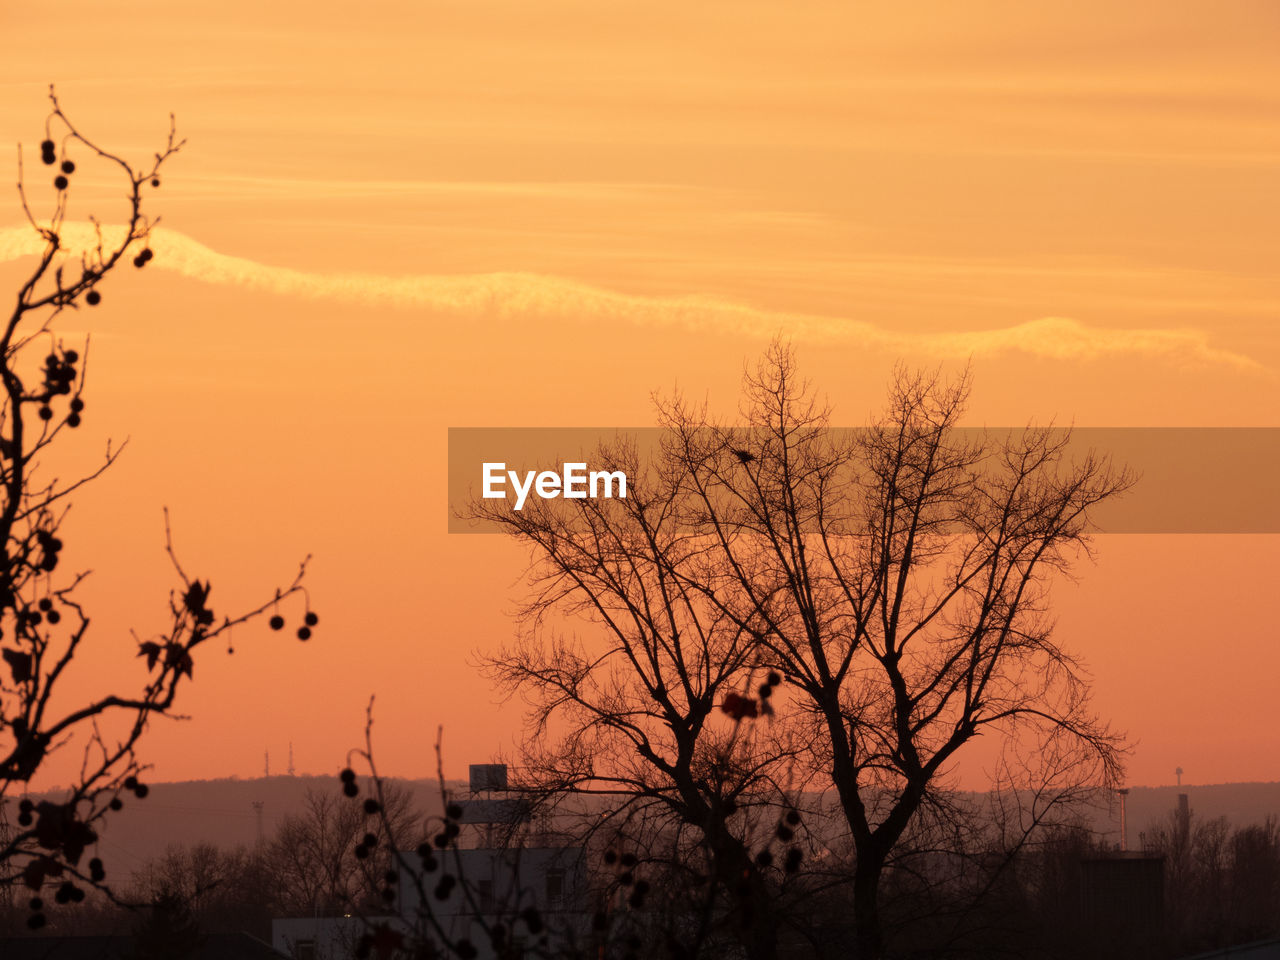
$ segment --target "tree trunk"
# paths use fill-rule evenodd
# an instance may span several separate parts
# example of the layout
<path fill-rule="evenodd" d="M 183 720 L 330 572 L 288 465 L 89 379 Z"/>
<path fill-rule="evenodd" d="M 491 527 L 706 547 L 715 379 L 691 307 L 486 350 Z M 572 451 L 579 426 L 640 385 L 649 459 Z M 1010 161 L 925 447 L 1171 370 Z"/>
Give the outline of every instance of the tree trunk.
<path fill-rule="evenodd" d="M 733 865 L 725 873 L 725 891 L 730 898 L 738 900 L 732 921 L 738 926 L 737 937 L 748 960 L 777 960 L 777 925 L 774 899 L 776 891 L 771 890 L 763 875 L 754 868 L 748 855 L 741 849 L 732 851 L 723 862 Z"/>
<path fill-rule="evenodd" d="M 777 960 L 777 925 L 769 910 L 757 909 L 754 916 L 750 918 L 748 927 L 741 934 L 741 941 L 746 953 L 748 960 Z"/>
<path fill-rule="evenodd" d="M 853 905 L 856 951 L 856 960 L 881 960 L 883 948 L 882 933 L 878 908 L 878 888 L 883 864 L 871 862 L 860 856 L 855 869 L 853 885 Z"/>

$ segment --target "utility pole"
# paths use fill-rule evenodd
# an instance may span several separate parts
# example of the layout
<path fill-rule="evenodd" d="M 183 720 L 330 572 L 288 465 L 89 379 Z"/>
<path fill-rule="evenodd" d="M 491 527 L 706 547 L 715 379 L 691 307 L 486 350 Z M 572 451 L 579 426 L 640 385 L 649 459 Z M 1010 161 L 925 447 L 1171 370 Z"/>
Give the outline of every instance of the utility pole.
<path fill-rule="evenodd" d="M 258 800 L 250 802 L 256 814 L 257 839 L 257 843 L 259 847 L 263 846 L 265 842 L 264 821 L 263 817 L 264 805 L 263 801 Z"/>
<path fill-rule="evenodd" d="M 1121 828 L 1121 837 L 1120 848 L 1121 852 L 1127 852 L 1127 830 L 1126 807 L 1126 799 L 1129 792 L 1129 788 L 1121 788 L 1116 791 L 1120 798 Z"/>

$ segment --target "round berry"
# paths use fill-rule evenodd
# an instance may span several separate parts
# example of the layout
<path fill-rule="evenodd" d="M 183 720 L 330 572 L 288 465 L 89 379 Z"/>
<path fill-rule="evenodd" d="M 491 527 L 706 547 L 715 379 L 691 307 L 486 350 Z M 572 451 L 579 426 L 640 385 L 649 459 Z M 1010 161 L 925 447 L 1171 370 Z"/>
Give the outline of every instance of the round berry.
<path fill-rule="evenodd" d="M 353 783 L 356 779 L 356 774 L 354 770 L 350 768 L 344 768 L 339 775 L 340 780 L 345 783 Z"/>
<path fill-rule="evenodd" d="M 151 179 L 151 186 L 154 188 L 158 188 L 160 185 L 160 179 L 157 177 Z"/>
<path fill-rule="evenodd" d="M 44 139 L 41 144 L 41 150 L 45 153 L 51 153 L 55 151 L 56 147 L 55 143 L 50 139 Z"/>
<path fill-rule="evenodd" d="M 86 296 L 86 301 L 89 305 L 94 306 L 98 305 L 101 301 L 101 294 L 95 290 L 90 290 Z"/>
<path fill-rule="evenodd" d="M 67 189 L 69 182 L 64 175 L 58 175 L 54 181 L 55 188 L 60 191 Z"/>
<path fill-rule="evenodd" d="M 64 359 L 67 364 L 73 364 L 77 362 L 79 358 L 78 352 L 74 350 L 68 350 L 64 352 Z"/>
<path fill-rule="evenodd" d="M 308 611 L 304 617 L 304 621 L 307 626 L 313 627 L 318 624 L 318 617 L 314 612 Z"/>
<path fill-rule="evenodd" d="M 67 416 L 66 421 L 67 427 L 76 428 L 81 424 L 81 418 L 78 413 L 72 412 Z"/>
<path fill-rule="evenodd" d="M 71 400 L 69 405 L 72 412 L 81 412 L 85 406 L 83 401 L 80 397 L 76 397 Z"/>
<path fill-rule="evenodd" d="M 279 631 L 284 627 L 284 619 L 279 615 L 273 615 L 269 621 L 269 626 L 272 630 Z"/>
<path fill-rule="evenodd" d="M 38 415 L 41 420 L 49 421 L 52 417 L 52 409 L 47 404 L 41 406 L 38 411 Z"/>
<path fill-rule="evenodd" d="M 43 597 L 38 602 L 38 606 L 41 611 L 47 611 L 51 610 L 53 605 L 51 599 L 47 597 Z"/>
<path fill-rule="evenodd" d="M 69 175 L 73 173 L 76 170 L 74 162 L 67 160 L 62 162 L 61 169 L 63 173 Z"/>
<path fill-rule="evenodd" d="M 311 637 L 311 630 L 305 626 L 297 629 L 297 636 L 300 641 L 308 641 Z"/>

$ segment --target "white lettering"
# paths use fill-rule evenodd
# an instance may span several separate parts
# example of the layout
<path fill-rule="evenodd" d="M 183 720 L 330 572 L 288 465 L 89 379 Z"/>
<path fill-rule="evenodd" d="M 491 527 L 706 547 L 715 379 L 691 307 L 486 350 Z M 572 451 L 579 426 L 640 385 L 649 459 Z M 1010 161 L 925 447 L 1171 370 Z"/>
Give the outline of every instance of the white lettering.
<path fill-rule="evenodd" d="M 486 462 L 482 464 L 483 494 L 484 499 L 507 499 L 507 483 L 515 493 L 514 511 L 522 510 L 530 494 L 534 491 L 540 499 L 554 499 L 561 496 L 567 499 L 604 498 L 627 498 L 627 477 L 623 471 L 587 471 L 587 464 L 583 462 L 564 463 L 560 473 L 550 470 L 528 471 L 522 475 L 513 470 L 506 470 L 506 462 Z"/>
<path fill-rule="evenodd" d="M 497 489 L 505 483 L 504 471 L 506 466 L 504 462 L 487 462 L 483 465 L 483 497 L 487 499 L 497 499 L 506 497 L 506 492 Z"/>
<path fill-rule="evenodd" d="M 564 489 L 563 496 L 567 499 L 585 499 L 588 495 L 586 485 L 587 484 L 586 463 L 582 462 L 564 463 Z"/>
<path fill-rule="evenodd" d="M 613 484 L 616 479 L 619 489 L 618 497 L 626 499 L 626 483 L 627 479 L 625 473 L 621 471 L 595 471 L 590 474 L 591 497 L 594 499 L 599 497 L 597 490 L 597 483 L 602 480 L 604 484 L 604 498 L 613 498 Z"/>
<path fill-rule="evenodd" d="M 513 486 L 517 494 L 517 499 L 514 508 L 517 511 L 521 510 L 534 483 L 535 475 L 534 471 L 529 471 L 526 476 L 525 482 L 522 486 L 515 471 L 508 471 Z"/>
<path fill-rule="evenodd" d="M 536 488 L 538 495 L 543 499 L 554 499 L 559 495 L 561 484 L 561 476 L 553 471 L 543 471 L 537 476 Z"/>

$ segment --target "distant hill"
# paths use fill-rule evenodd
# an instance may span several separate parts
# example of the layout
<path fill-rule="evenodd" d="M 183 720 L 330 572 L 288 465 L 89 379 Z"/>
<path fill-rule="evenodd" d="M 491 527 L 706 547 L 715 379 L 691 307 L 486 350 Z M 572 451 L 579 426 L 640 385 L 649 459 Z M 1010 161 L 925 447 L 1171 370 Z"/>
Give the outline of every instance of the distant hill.
<path fill-rule="evenodd" d="M 1280 818 L 1280 782 L 1261 782 L 1132 788 L 1127 800 L 1127 814 L 1130 844 L 1136 846 L 1139 832 L 1157 823 L 1168 823 L 1169 814 L 1177 807 L 1179 793 L 1187 793 L 1193 819 L 1211 820 L 1224 815 L 1234 827 L 1263 822 L 1268 816 Z M 1114 830 L 1119 831 L 1118 811 L 1114 823 Z"/>
<path fill-rule="evenodd" d="M 124 809 L 109 818 L 100 841 L 101 855 L 124 870 L 133 871 L 172 846 L 206 842 L 225 847 L 255 844 L 259 826 L 253 802 L 262 802 L 262 829 L 269 840 L 284 815 L 302 811 L 309 790 L 340 797 L 338 780 L 332 776 L 277 776 L 255 779 L 227 779 L 150 784 L 150 796 L 139 802 L 126 792 Z M 1165 822 L 1177 805 L 1178 793 L 1187 793 L 1193 817 L 1204 820 L 1224 816 L 1236 826 L 1260 822 L 1269 816 L 1280 817 L 1280 782 L 1132 788 L 1127 801 L 1130 846 L 1137 847 L 1140 833 L 1158 822 Z M 416 808 L 428 814 L 439 814 L 442 808 L 436 780 L 393 781 L 414 791 Z M 1119 807 L 1107 823 L 1105 815 L 1095 822 L 1095 829 L 1119 841 Z M 450 789 L 464 791 L 465 783 L 449 783 Z"/>
<path fill-rule="evenodd" d="M 327 793 L 341 800 L 340 783 L 335 776 L 274 776 L 266 778 L 149 783 L 149 796 L 141 801 L 123 793 L 124 809 L 108 818 L 99 841 L 102 856 L 131 872 L 172 846 L 205 842 L 224 847 L 253 846 L 258 837 L 258 819 L 253 803 L 262 802 L 262 830 L 269 840 L 284 816 L 302 812 L 308 791 Z M 398 785 L 408 786 L 414 792 L 416 809 L 431 814 L 442 812 L 438 783 L 433 780 L 396 781 Z"/>

